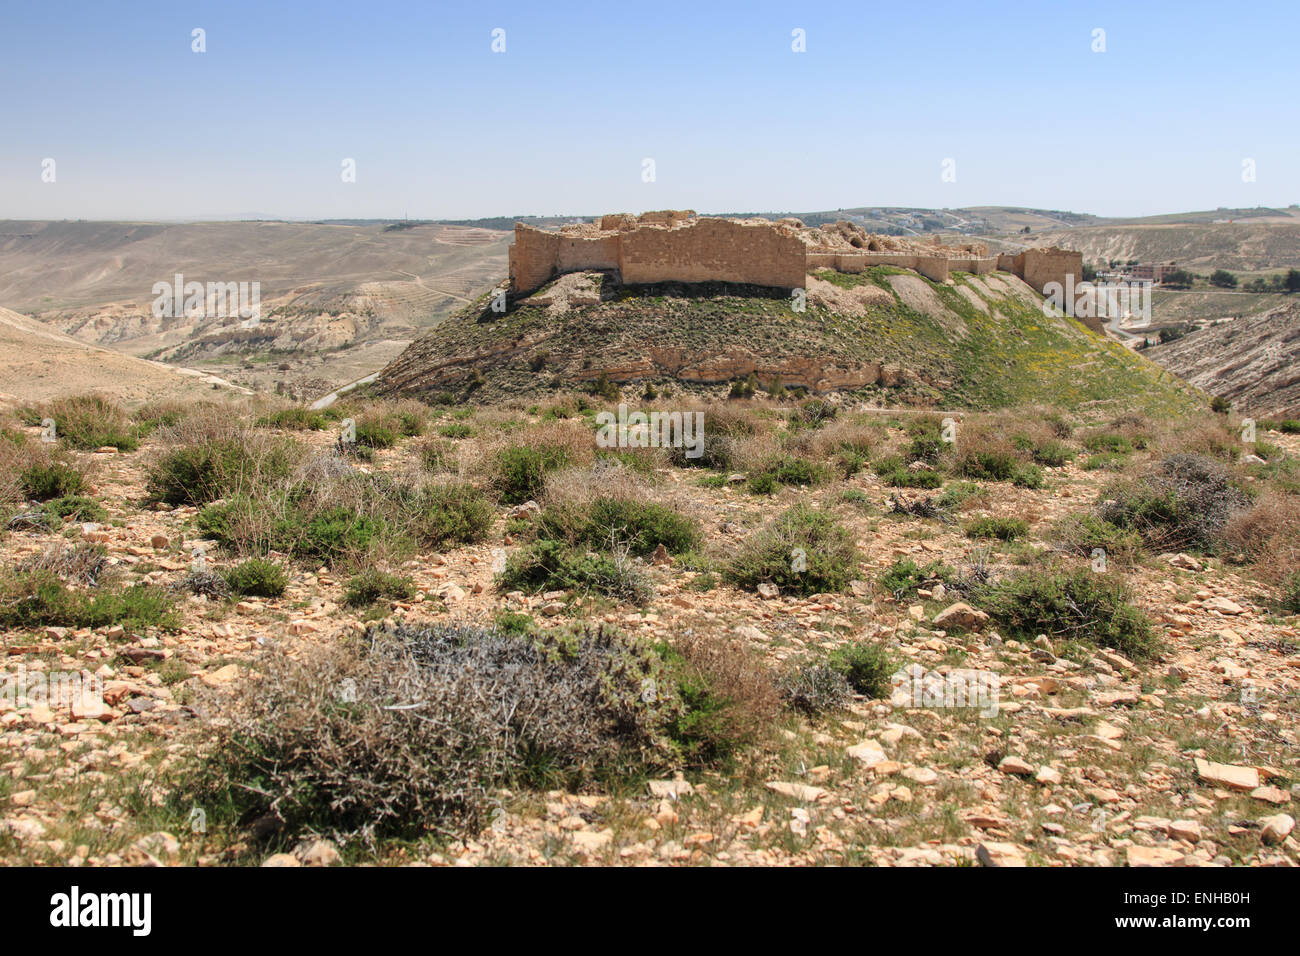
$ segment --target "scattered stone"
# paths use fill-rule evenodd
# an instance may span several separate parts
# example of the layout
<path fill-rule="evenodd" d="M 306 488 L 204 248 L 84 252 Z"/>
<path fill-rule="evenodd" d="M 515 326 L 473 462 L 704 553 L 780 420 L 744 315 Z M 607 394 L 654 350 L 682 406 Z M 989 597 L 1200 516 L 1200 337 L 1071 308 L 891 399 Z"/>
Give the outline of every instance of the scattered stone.
<path fill-rule="evenodd" d="M 1127 847 L 1127 862 L 1130 867 L 1148 867 L 1177 866 L 1182 864 L 1186 858 L 1186 854 L 1181 851 L 1168 847 L 1148 847 L 1136 845 Z"/>
<path fill-rule="evenodd" d="M 1261 838 L 1265 844 L 1274 844 L 1279 843 L 1286 839 L 1292 831 L 1295 825 L 1295 820 L 1289 814 L 1280 813 L 1271 816 L 1262 818 L 1258 821 L 1261 825 Z"/>
<path fill-rule="evenodd" d="M 1234 790 L 1252 791 L 1260 787 L 1259 771 L 1255 768 L 1251 767 L 1215 763 L 1201 758 L 1196 758 L 1195 765 L 1198 777 L 1204 782 L 1224 786 Z"/>
<path fill-rule="evenodd" d="M 934 616 L 932 623 L 935 627 L 946 630 L 979 630 L 989 619 L 988 614 L 978 610 L 963 602 L 956 602 Z"/>
<path fill-rule="evenodd" d="M 1185 840 L 1192 843 L 1196 843 L 1200 841 L 1202 834 L 1200 822 L 1193 820 L 1177 820 L 1169 823 L 1167 829 L 1167 834 L 1172 838 Z"/>
<path fill-rule="evenodd" d="M 1004 773 L 1022 776 L 1027 776 L 1035 774 L 1035 769 L 1032 765 L 1017 757 L 1009 755 L 1001 760 L 997 768 Z"/>
<path fill-rule="evenodd" d="M 764 786 L 771 791 L 804 802 L 815 802 L 828 795 L 826 789 L 796 782 L 774 781 L 767 781 Z"/>

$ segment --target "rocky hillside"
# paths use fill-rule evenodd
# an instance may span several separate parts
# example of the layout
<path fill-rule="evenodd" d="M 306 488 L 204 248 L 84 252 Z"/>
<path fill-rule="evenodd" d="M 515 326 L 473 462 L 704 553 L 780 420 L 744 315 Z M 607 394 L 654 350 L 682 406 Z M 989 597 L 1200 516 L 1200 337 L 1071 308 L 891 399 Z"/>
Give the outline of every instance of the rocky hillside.
<path fill-rule="evenodd" d="M 1169 343 L 1147 349 L 1144 354 L 1178 376 L 1209 393 L 1226 398 L 1240 411 L 1262 417 L 1300 418 L 1300 303 L 1291 303 L 1260 316 L 1250 316 L 1209 326 Z"/>
<path fill-rule="evenodd" d="M 790 298 L 770 290 L 717 286 L 622 287 L 607 273 L 579 273 L 563 276 L 497 315 L 485 296 L 406 349 L 380 376 L 377 392 L 446 399 L 450 396 L 485 402 L 543 396 L 558 389 L 610 380 L 713 394 L 753 374 L 762 388 L 799 386 L 815 393 L 847 393 L 881 405 L 989 408 L 1039 400 L 1083 404 L 1124 396 L 1154 406 L 1177 406 L 1193 400 L 1190 391 L 1152 364 L 1072 320 L 1044 315 L 1040 297 L 1019 279 L 1002 273 L 985 276 L 958 274 L 950 285 L 937 284 L 908 271 L 881 266 L 857 276 L 825 271 L 809 278 L 806 308 L 797 312 Z"/>

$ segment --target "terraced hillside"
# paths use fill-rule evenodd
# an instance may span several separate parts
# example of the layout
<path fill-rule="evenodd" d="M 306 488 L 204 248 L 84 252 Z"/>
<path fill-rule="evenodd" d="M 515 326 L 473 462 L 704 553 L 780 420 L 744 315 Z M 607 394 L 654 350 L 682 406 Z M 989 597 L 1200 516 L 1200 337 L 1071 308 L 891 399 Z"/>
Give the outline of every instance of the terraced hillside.
<path fill-rule="evenodd" d="M 999 274 L 979 277 L 958 273 L 952 285 L 935 284 L 911 272 L 878 266 L 858 276 L 826 271 L 810 277 L 805 310 L 796 312 L 790 297 L 780 291 L 724 285 L 625 287 L 601 272 L 566 275 L 497 315 L 485 296 L 407 348 L 380 376 L 377 392 L 487 402 L 544 395 L 553 390 L 610 381 L 715 393 L 753 375 L 763 389 L 798 386 L 817 393 L 841 392 L 884 405 L 987 408 L 1042 401 L 1080 405 L 1118 398 L 1154 409 L 1181 407 L 1201 399 L 1158 367 L 1068 318 L 1045 316 L 1040 297 L 1016 277 Z"/>

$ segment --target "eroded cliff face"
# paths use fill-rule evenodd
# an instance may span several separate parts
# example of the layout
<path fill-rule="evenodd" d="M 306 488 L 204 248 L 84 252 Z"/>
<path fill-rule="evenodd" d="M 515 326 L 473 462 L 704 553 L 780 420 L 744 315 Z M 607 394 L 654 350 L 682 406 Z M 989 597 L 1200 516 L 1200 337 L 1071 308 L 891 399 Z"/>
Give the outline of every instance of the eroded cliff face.
<path fill-rule="evenodd" d="M 1166 344 L 1145 349 L 1144 354 L 1181 378 L 1214 395 L 1229 399 L 1236 411 L 1262 417 L 1300 418 L 1300 301 L 1259 316 L 1245 317 L 1208 327 Z"/>

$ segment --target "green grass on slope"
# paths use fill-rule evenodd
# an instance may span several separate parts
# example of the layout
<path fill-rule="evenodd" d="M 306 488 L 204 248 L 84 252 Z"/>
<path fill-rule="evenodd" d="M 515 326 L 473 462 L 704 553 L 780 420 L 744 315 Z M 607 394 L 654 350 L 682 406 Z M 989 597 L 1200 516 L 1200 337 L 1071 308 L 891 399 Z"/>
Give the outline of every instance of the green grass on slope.
<path fill-rule="evenodd" d="M 523 305 L 500 317 L 484 312 L 485 300 L 466 308 L 414 345 L 390 367 L 392 381 L 405 380 L 416 393 L 456 392 L 481 402 L 536 395 L 589 382 L 602 369 L 636 368 L 651 360 L 661 372 L 652 378 L 690 385 L 692 367 L 725 353 L 757 355 L 760 364 L 807 358 L 826 366 L 852 367 L 870 363 L 901 366 L 908 372 L 904 384 L 890 388 L 872 386 L 853 393 L 862 399 L 883 403 L 983 409 L 1038 403 L 1071 406 L 1107 402 L 1157 415 L 1199 405 L 1204 398 L 1151 362 L 1071 319 L 1045 316 L 1040 306 L 1010 295 L 992 297 L 979 292 L 972 277 L 957 272 L 952 287 L 925 281 L 949 314 L 932 315 L 905 305 L 893 291 L 888 276 L 913 273 L 882 266 L 854 275 L 823 271 L 817 276 L 847 290 L 868 283 L 891 292 L 893 302 L 870 305 L 864 315 L 848 315 L 811 305 L 801 314 L 792 310 L 788 296 L 776 292 L 728 287 L 622 287 L 611 300 L 554 314 L 544 307 Z M 988 305 L 987 315 L 958 292 L 957 284 L 965 284 Z M 464 382 L 478 372 L 482 384 L 465 390 Z"/>

